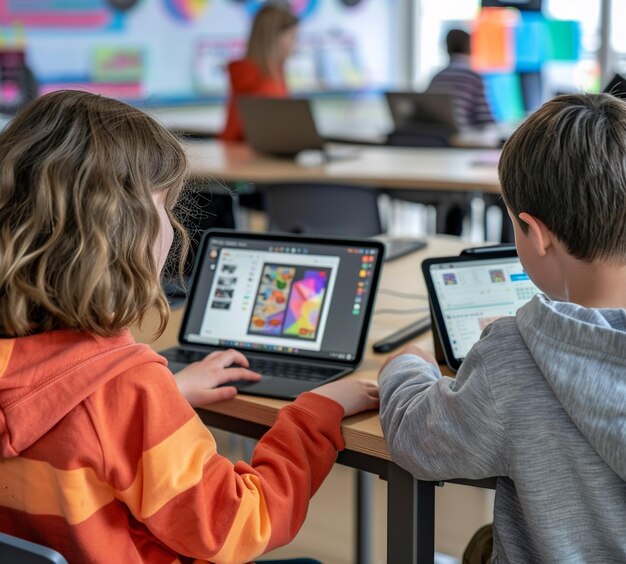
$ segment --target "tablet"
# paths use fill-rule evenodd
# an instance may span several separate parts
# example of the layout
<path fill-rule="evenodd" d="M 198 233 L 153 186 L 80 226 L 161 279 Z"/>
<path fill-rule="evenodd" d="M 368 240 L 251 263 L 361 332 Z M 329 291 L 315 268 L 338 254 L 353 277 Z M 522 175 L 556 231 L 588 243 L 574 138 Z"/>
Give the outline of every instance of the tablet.
<path fill-rule="evenodd" d="M 504 250 L 495 250 L 452 257 L 431 258 L 423 261 L 422 268 L 427 288 L 436 330 L 447 365 L 456 372 L 472 346 L 478 341 L 483 330 L 499 317 L 515 315 L 516 311 L 540 291 L 531 281 L 522 266 L 514 249 Z"/>

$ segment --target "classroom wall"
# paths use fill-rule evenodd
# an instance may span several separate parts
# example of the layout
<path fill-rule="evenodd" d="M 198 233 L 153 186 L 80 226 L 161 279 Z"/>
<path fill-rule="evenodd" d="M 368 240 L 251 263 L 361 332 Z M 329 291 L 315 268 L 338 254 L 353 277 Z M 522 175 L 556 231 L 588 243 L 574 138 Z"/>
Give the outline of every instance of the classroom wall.
<path fill-rule="evenodd" d="M 122 98 L 136 100 L 147 98 L 180 101 L 213 96 L 223 96 L 226 92 L 225 62 L 242 54 L 251 19 L 262 2 L 257 0 L 68 0 L 7 0 L 0 3 L 0 41 L 6 46 L 19 43 L 26 46 L 28 59 L 44 91 L 67 87 L 83 87 Z M 379 86 L 390 82 L 391 15 L 397 0 L 293 0 L 292 5 L 302 20 L 299 47 L 288 68 L 289 78 L 294 90 L 351 89 Z"/>
<path fill-rule="evenodd" d="M 67 87 L 88 89 L 132 101 L 147 101 L 152 105 L 223 99 L 227 89 L 224 63 L 242 53 L 252 15 L 263 0 L 28 0 L 0 0 L 0 49 L 24 44 L 31 67 L 42 85 L 42 92 Z M 425 88 L 434 74 L 448 62 L 444 46 L 445 34 L 452 26 L 474 31 L 479 23 L 481 0 L 290 0 L 302 20 L 299 48 L 288 64 L 288 80 L 295 93 L 368 90 L 404 87 L 408 84 L 419 90 Z M 568 56 L 542 56 L 541 64 L 533 67 L 542 74 L 520 79 L 517 56 L 508 70 L 483 68 L 488 84 L 488 94 L 498 119 L 516 121 L 540 102 L 559 92 L 578 90 L 598 91 L 602 88 L 598 58 L 600 39 L 600 0 L 543 0 L 542 15 L 558 24 L 573 23 L 579 28 L 578 43 Z M 612 25 L 611 43 L 615 53 L 626 52 L 618 27 Z M 526 104 L 523 97 L 525 88 L 535 89 L 534 100 Z M 612 14 L 619 17 L 621 1 L 612 3 Z M 504 47 L 495 44 L 486 51 L 500 54 Z M 532 51 L 537 42 L 533 39 L 523 49 Z M 536 30 L 537 26 L 528 21 L 525 30 Z M 562 24 L 561 39 L 569 32 Z M 525 31 L 517 37 L 531 37 Z"/>

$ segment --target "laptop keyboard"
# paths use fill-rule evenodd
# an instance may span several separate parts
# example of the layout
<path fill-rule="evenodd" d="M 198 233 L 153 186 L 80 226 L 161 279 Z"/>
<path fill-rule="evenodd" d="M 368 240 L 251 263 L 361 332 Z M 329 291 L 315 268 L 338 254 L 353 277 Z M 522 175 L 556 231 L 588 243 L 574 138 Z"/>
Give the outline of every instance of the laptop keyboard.
<path fill-rule="evenodd" d="M 266 359 L 252 358 L 248 358 L 250 365 L 249 369 L 262 375 L 276 377 L 316 382 L 323 381 L 337 374 L 338 368 L 329 368 L 288 361 L 278 361 Z M 172 354 L 165 354 L 168 359 L 176 362 L 189 363 L 201 360 L 207 355 L 198 351 L 178 349 Z"/>

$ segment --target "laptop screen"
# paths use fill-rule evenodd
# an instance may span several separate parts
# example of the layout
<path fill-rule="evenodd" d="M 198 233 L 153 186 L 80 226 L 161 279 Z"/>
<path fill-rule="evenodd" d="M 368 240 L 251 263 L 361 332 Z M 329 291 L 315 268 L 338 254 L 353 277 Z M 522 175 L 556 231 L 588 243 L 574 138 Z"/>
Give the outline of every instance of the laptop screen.
<path fill-rule="evenodd" d="M 182 342 L 288 354 L 327 360 L 353 362 L 359 360 L 372 311 L 375 291 L 382 260 L 382 245 L 376 242 L 355 242 L 348 245 L 336 240 L 310 239 L 298 237 L 248 236 L 237 234 L 212 233 L 204 242 L 194 276 L 194 285 L 181 336 Z"/>
<path fill-rule="evenodd" d="M 540 291 L 532 282 L 524 270 L 518 258 L 514 256 L 479 260 L 467 260 L 451 261 L 429 265 L 429 278 L 435 293 L 435 307 L 440 310 L 449 344 L 454 358 L 463 360 L 471 348 L 479 339 L 484 328 L 498 318 L 505 316 L 514 316 L 517 310 Z"/>

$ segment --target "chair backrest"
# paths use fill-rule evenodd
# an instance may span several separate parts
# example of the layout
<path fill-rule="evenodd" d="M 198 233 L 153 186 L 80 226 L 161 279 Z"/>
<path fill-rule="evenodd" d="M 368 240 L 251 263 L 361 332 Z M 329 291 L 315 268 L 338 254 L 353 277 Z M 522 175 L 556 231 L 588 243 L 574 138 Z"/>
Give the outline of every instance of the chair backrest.
<path fill-rule="evenodd" d="M 270 230 L 294 233 L 314 234 L 341 237 L 368 237 L 380 234 L 382 230 L 378 206 L 378 191 L 374 189 L 345 185 L 327 185 L 289 184 L 264 186 L 266 197 L 266 205 Z"/>
<path fill-rule="evenodd" d="M 58 552 L 50 548 L 9 535 L 4 533 L 0 533 L 0 562 L 5 562 L 15 564 L 67 564 L 67 560 Z"/>
<path fill-rule="evenodd" d="M 237 194 L 216 184 L 208 184 L 204 186 L 194 186 L 194 190 L 188 190 L 178 205 L 184 207 L 178 215 L 190 238 L 190 247 L 184 270 L 184 276 L 190 276 L 192 271 L 196 254 L 202 234 L 206 230 L 212 228 L 235 229 L 236 223 Z"/>

